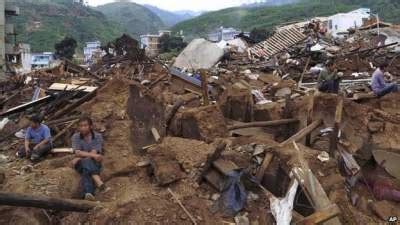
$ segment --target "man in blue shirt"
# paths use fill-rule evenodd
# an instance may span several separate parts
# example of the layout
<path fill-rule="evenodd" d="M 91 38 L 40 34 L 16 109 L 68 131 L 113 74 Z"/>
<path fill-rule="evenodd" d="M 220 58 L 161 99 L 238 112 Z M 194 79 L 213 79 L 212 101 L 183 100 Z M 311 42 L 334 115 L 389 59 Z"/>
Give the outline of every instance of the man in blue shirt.
<path fill-rule="evenodd" d="M 396 92 L 398 91 L 398 87 L 396 84 L 390 83 L 386 83 L 385 79 L 384 78 L 384 74 L 385 70 L 388 65 L 385 63 L 384 63 L 380 65 L 373 74 L 372 76 L 372 80 L 371 87 L 375 95 L 379 96 L 377 97 L 382 97 L 392 92 Z"/>
<path fill-rule="evenodd" d="M 47 125 L 42 124 L 42 119 L 40 115 L 35 115 L 30 118 L 30 126 L 26 129 L 25 140 L 24 148 L 20 149 L 17 155 L 21 158 L 28 157 L 35 162 L 39 160 L 43 156 L 49 152 L 52 148 L 51 134 L 50 130 Z"/>
<path fill-rule="evenodd" d="M 79 132 L 75 133 L 72 137 L 72 147 L 75 153 L 76 157 L 72 162 L 72 164 L 76 171 L 81 174 L 81 179 L 80 183 L 82 190 L 81 197 L 87 200 L 95 200 L 94 196 L 96 187 L 101 191 L 106 191 L 108 190 L 103 182 L 100 177 L 100 174 L 102 167 L 101 163 L 103 159 L 102 153 L 102 149 L 103 139 L 101 134 L 94 132 L 93 127 L 93 123 L 90 117 L 82 117 L 79 121 Z"/>

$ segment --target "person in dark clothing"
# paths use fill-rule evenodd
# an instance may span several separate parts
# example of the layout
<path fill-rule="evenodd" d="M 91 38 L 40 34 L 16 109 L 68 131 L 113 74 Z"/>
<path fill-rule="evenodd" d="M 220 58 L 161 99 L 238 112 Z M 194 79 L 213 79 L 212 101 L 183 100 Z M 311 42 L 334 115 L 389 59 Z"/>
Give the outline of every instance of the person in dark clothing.
<path fill-rule="evenodd" d="M 79 120 L 79 132 L 75 133 L 72 137 L 72 147 L 75 153 L 76 157 L 72 162 L 72 164 L 76 171 L 81 174 L 81 179 L 80 183 L 82 190 L 81 197 L 87 200 L 94 200 L 94 198 L 96 187 L 101 191 L 106 191 L 108 190 L 103 182 L 100 177 L 100 174 L 102 167 L 101 163 L 103 158 L 102 153 L 102 149 L 103 139 L 101 134 L 94 132 L 93 128 L 93 124 L 92 120 L 88 117 L 84 117 Z"/>
<path fill-rule="evenodd" d="M 23 147 L 16 153 L 19 158 L 29 157 L 31 161 L 36 162 L 43 156 L 47 154 L 52 148 L 52 144 L 51 135 L 50 129 L 46 125 L 42 124 L 42 119 L 40 115 L 35 115 L 30 118 L 30 125 L 26 130 L 24 147 Z"/>
<path fill-rule="evenodd" d="M 329 93 L 333 93 L 337 94 L 339 91 L 340 80 L 341 74 L 337 73 L 334 63 L 332 61 L 328 61 L 326 65 L 327 68 L 322 69 L 320 72 L 318 79 L 318 90 L 321 92 Z"/>

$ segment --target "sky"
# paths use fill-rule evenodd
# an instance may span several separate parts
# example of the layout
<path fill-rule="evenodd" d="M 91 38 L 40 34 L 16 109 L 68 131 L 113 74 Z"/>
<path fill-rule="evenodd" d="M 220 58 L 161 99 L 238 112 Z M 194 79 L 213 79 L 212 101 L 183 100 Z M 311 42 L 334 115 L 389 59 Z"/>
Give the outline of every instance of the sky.
<path fill-rule="evenodd" d="M 166 9 L 172 11 L 182 10 L 203 11 L 208 11 L 221 9 L 229 7 L 236 6 L 246 3 L 259 2 L 259 0 L 131 0 L 134 2 L 141 4 L 148 4 L 156 6 L 159 8 Z M 90 5 L 95 6 L 113 2 L 113 0 L 88 0 Z"/>

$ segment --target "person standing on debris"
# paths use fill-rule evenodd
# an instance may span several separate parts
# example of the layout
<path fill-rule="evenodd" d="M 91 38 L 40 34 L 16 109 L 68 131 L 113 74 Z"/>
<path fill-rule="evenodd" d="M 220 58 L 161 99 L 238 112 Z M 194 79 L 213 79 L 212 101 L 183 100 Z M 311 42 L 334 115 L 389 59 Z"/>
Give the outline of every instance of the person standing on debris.
<path fill-rule="evenodd" d="M 372 80 L 371 87 L 375 95 L 379 96 L 377 97 L 382 97 L 392 92 L 397 92 L 399 89 L 397 85 L 393 83 L 386 83 L 384 76 L 385 70 L 387 68 L 388 64 L 384 63 L 382 63 L 375 71 L 372 76 Z"/>
<path fill-rule="evenodd" d="M 42 117 L 38 115 L 35 115 L 30 118 L 30 126 L 27 128 L 25 136 L 25 142 L 24 147 L 18 151 L 17 156 L 21 158 L 27 157 L 31 159 L 31 161 L 35 162 L 39 160 L 43 156 L 49 152 L 52 148 L 52 144 L 51 135 L 50 129 L 46 125 L 42 124 Z"/>
<path fill-rule="evenodd" d="M 310 53 L 311 51 L 311 49 L 314 44 L 314 42 L 312 34 L 309 34 L 307 38 L 305 44 L 306 42 L 305 51 L 306 53 Z"/>
<path fill-rule="evenodd" d="M 334 61 L 328 61 L 326 64 L 326 68 L 322 69 L 319 74 L 318 81 L 318 89 L 320 92 L 331 93 L 336 93 L 336 95 L 339 91 L 340 78 L 344 75 L 341 73 L 337 73 L 337 71 L 333 62 Z"/>
<path fill-rule="evenodd" d="M 224 54 L 222 60 L 223 62 L 228 63 L 231 57 L 232 49 L 232 48 L 229 43 L 226 43 L 225 47 L 223 48 Z"/>
<path fill-rule="evenodd" d="M 90 117 L 82 117 L 79 121 L 79 132 L 75 133 L 72 137 L 72 147 L 75 153 L 76 157 L 72 162 L 72 166 L 76 169 L 75 170 L 81 174 L 81 179 L 80 184 L 82 189 L 81 197 L 87 200 L 95 200 L 94 196 L 96 187 L 101 191 L 107 191 L 107 189 L 100 177 L 100 174 L 102 167 L 101 163 L 103 159 L 102 153 L 102 149 L 103 139 L 101 134 L 94 132 L 93 127 L 93 123 Z"/>

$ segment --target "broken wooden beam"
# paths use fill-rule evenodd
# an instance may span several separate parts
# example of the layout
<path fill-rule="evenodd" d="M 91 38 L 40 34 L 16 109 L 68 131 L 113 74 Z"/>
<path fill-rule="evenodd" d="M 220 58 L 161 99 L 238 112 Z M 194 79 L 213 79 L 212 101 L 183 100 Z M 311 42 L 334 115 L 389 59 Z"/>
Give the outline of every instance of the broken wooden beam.
<path fill-rule="evenodd" d="M 63 135 L 73 126 L 80 120 L 75 120 L 71 122 L 69 122 L 71 123 L 67 126 L 53 137 L 52 140 L 54 142 L 56 141 Z"/>
<path fill-rule="evenodd" d="M 223 141 L 219 141 L 215 143 L 214 142 L 215 149 L 213 153 L 209 155 L 205 164 L 200 174 L 198 181 L 198 183 L 200 183 L 202 182 L 204 177 L 208 172 L 212 166 L 214 161 L 215 161 L 219 158 L 226 147 L 226 143 Z"/>
<path fill-rule="evenodd" d="M 315 121 L 308 126 L 301 130 L 297 133 L 285 141 L 279 144 L 280 146 L 284 146 L 285 145 L 293 142 L 294 141 L 296 142 L 302 139 L 307 135 L 313 131 L 321 125 L 323 121 L 321 120 L 323 119 L 319 119 Z"/>
<path fill-rule="evenodd" d="M 97 91 L 94 91 L 87 94 L 86 95 L 75 102 L 62 109 L 55 114 L 48 119 L 51 120 L 52 120 L 60 118 L 74 110 L 79 106 L 95 97 L 97 93 Z"/>
<path fill-rule="evenodd" d="M 12 193 L 4 192 L 0 192 L 0 205 L 4 205 L 20 207 L 27 207 L 40 208 L 61 211 L 87 212 L 99 205 L 97 203 L 88 201 L 57 198 L 52 198 L 48 197 L 31 195 L 27 194 Z"/>
<path fill-rule="evenodd" d="M 315 210 L 318 211 L 322 211 L 331 206 L 332 204 L 325 191 L 320 183 L 311 170 L 306 160 L 303 156 L 303 153 L 300 147 L 294 141 L 293 143 L 294 147 L 297 153 L 297 157 L 301 166 L 302 167 L 296 167 L 292 169 L 292 173 L 299 182 L 301 186 L 304 191 L 306 196 Z M 340 220 L 335 216 L 323 222 L 322 224 L 327 225 L 337 225 L 341 224 Z"/>
<path fill-rule="evenodd" d="M 296 222 L 295 224 L 298 225 L 311 225 L 320 224 L 329 220 L 339 215 L 340 214 L 340 210 L 338 206 L 335 204 L 330 206 L 329 206 L 325 209 L 316 211 L 316 212 L 309 216 Z"/>
<path fill-rule="evenodd" d="M 35 106 L 40 104 L 45 103 L 49 101 L 54 97 L 50 95 L 49 95 L 47 96 L 46 96 L 37 100 L 26 103 L 15 107 L 8 110 L 4 112 L 0 113 L 0 118 L 3 117 L 5 117 L 11 115 L 15 113 L 18 113 Z"/>
<path fill-rule="evenodd" d="M 256 127 L 260 127 L 277 126 L 284 125 L 292 123 L 296 123 L 300 121 L 297 119 L 283 119 L 283 120 L 265 121 L 255 122 L 247 123 L 243 123 L 235 125 L 229 126 L 228 129 L 229 130 L 241 129 L 245 128 Z"/>
<path fill-rule="evenodd" d="M 257 180 L 260 182 L 261 182 L 264 176 L 266 170 L 272 161 L 274 156 L 273 154 L 268 152 L 269 153 L 266 153 L 264 160 L 261 166 L 256 175 Z"/>
<path fill-rule="evenodd" d="M 171 194 L 174 199 L 182 209 L 185 213 L 190 219 L 194 225 L 197 225 L 197 223 L 195 219 L 191 213 L 190 213 L 179 199 L 177 195 L 169 188 L 166 190 Z"/>
<path fill-rule="evenodd" d="M 161 139 L 161 137 L 157 129 L 153 127 L 151 130 L 152 136 L 153 134 L 154 140 L 158 143 L 159 143 Z"/>

